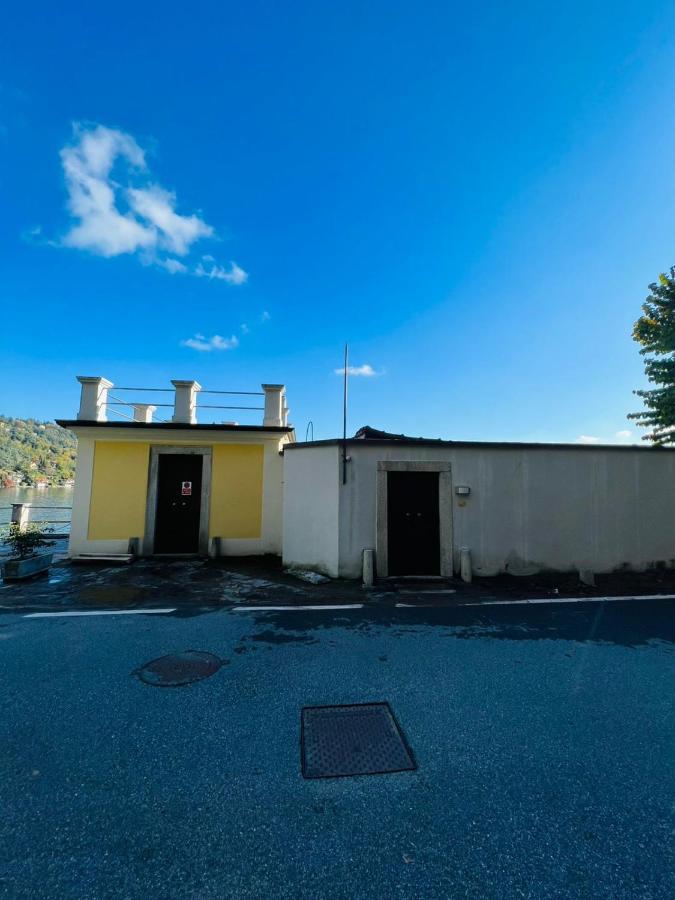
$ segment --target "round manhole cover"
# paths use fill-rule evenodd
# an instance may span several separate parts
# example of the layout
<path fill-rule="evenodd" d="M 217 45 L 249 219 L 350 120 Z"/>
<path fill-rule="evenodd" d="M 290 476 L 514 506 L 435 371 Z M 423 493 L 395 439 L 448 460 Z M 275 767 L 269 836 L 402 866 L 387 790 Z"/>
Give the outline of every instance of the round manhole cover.
<path fill-rule="evenodd" d="M 212 654 L 204 651 L 189 650 L 180 653 L 167 655 L 146 663 L 136 673 L 142 682 L 150 685 L 171 687 L 186 685 L 213 675 L 223 664 L 223 660 Z"/>

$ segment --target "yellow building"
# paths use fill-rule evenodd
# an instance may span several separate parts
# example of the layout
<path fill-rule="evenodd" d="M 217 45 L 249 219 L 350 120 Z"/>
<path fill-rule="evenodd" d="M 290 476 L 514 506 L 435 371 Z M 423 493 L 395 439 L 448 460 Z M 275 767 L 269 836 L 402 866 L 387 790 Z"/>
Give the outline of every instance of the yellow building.
<path fill-rule="evenodd" d="M 241 425 L 231 422 L 204 425 L 197 422 L 197 397 L 209 394 L 223 395 L 229 392 L 204 391 L 196 381 L 172 381 L 171 403 L 134 403 L 125 392 L 151 389 L 116 388 L 104 378 L 80 376 L 81 402 L 77 420 L 58 420 L 58 424 L 75 432 L 79 442 L 69 549 L 69 556 L 115 556 L 131 552 L 141 555 L 245 555 L 281 552 L 282 510 L 282 448 L 296 438 L 289 424 L 284 385 L 262 385 L 262 391 L 245 394 L 248 403 L 254 395 L 264 399 L 262 425 Z M 173 410 L 169 422 L 152 419 L 157 409 L 166 406 Z M 238 409 L 259 407 L 227 407 L 206 403 L 207 408 Z M 120 422 L 108 420 L 113 412 L 123 417 Z"/>

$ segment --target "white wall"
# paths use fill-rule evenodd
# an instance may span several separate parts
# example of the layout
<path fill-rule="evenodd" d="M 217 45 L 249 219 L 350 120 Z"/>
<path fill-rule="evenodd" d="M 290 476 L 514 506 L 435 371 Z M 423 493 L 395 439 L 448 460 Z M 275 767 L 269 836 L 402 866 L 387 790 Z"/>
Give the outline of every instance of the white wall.
<path fill-rule="evenodd" d="M 281 555 L 282 547 L 283 470 L 283 458 L 280 454 L 280 450 L 288 440 L 285 436 L 281 441 L 266 441 L 264 452 L 262 538 L 260 552 Z"/>
<path fill-rule="evenodd" d="M 471 486 L 471 493 L 466 499 L 452 495 L 452 506 L 455 571 L 459 547 L 470 547 L 475 573 L 487 576 L 505 571 L 523 575 L 544 569 L 568 570 L 586 567 L 602 573 L 626 566 L 639 570 L 658 562 L 675 565 L 675 452 L 655 449 L 537 448 L 398 446 L 372 446 L 366 443 L 349 446 L 348 484 L 340 488 L 339 575 L 358 578 L 361 568 L 361 550 L 376 546 L 376 476 L 378 460 L 439 460 L 451 462 L 451 483 Z M 299 451 L 291 450 L 285 456 L 289 458 Z"/>
<path fill-rule="evenodd" d="M 128 549 L 128 541 L 118 542 L 88 542 L 88 530 L 93 471 L 95 442 L 92 436 L 78 434 L 77 456 L 70 528 L 69 547 L 69 555 L 74 556 L 84 552 L 115 553 L 126 553 Z M 95 549 L 89 549 L 92 544 L 97 544 Z M 99 549 L 99 544 L 105 544 L 104 549 Z"/>
<path fill-rule="evenodd" d="M 340 497 L 339 470 L 339 448 L 335 446 L 288 449 L 284 454 L 283 547 L 283 565 L 310 568 L 334 577 L 338 576 L 339 501 Z"/>

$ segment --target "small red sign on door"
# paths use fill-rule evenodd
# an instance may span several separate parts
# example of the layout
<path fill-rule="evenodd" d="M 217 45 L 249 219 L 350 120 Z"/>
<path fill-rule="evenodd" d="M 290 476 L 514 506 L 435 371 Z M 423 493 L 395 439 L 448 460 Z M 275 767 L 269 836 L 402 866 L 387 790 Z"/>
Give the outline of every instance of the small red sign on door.
<path fill-rule="evenodd" d="M 192 492 L 192 482 L 188 481 L 182 481 L 182 490 L 181 492 L 183 496 L 191 496 Z"/>

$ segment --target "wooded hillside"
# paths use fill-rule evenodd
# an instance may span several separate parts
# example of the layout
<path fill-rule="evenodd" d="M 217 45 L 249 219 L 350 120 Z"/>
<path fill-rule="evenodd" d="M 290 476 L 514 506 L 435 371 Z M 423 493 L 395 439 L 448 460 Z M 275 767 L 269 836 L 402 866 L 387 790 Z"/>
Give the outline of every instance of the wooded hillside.
<path fill-rule="evenodd" d="M 42 482 L 53 484 L 61 484 L 74 479 L 76 452 L 76 439 L 72 433 L 50 422 L 41 422 L 31 419 L 19 419 L 0 416 L 0 486 L 10 486 L 22 484 L 30 486 Z"/>

